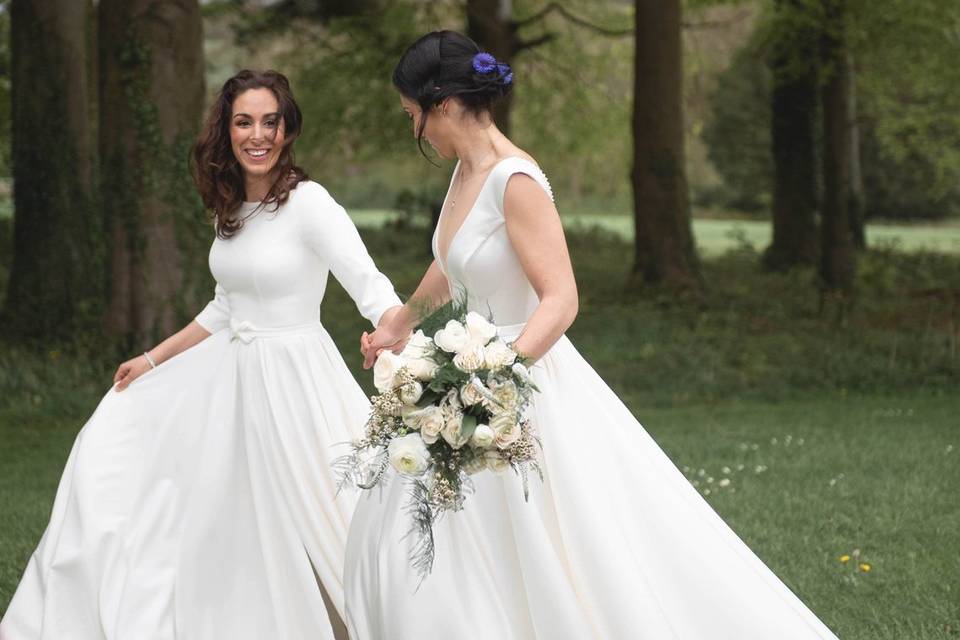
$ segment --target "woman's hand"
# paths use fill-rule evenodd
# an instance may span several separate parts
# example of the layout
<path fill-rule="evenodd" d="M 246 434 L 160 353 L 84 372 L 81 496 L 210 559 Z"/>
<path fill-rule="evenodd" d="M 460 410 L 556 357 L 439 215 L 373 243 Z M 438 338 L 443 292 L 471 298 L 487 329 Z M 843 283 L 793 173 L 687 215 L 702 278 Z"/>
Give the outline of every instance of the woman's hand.
<path fill-rule="evenodd" d="M 377 328 L 371 335 L 364 331 L 361 337 L 361 351 L 364 356 L 364 368 L 368 369 L 372 367 L 376 359 L 383 350 L 388 350 L 398 353 L 403 349 L 410 337 L 411 331 L 407 323 L 401 318 L 402 306 L 398 306 L 387 310 L 381 318 Z"/>
<path fill-rule="evenodd" d="M 130 383 L 152 368 L 144 355 L 140 355 L 129 360 L 121 364 L 116 371 L 114 378 L 115 387 L 117 391 L 123 391 Z"/>

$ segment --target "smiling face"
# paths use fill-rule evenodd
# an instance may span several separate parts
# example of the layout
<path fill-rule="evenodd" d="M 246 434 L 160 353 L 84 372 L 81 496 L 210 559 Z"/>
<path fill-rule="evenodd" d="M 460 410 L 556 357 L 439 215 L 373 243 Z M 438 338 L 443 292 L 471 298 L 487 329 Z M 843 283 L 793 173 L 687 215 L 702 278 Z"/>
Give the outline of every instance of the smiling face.
<path fill-rule="evenodd" d="M 266 88 L 249 89 L 238 95 L 232 106 L 230 129 L 231 144 L 234 155 L 240 164 L 247 181 L 265 178 L 270 175 L 276 164 L 283 146 L 284 136 L 284 126 L 277 99 L 271 90 Z"/>
<path fill-rule="evenodd" d="M 454 118 L 447 117 L 443 113 L 442 108 L 439 104 L 431 109 L 423 131 L 423 137 L 438 154 L 442 158 L 448 159 L 455 157 L 455 151 L 450 141 L 452 139 Z M 417 136 L 423 116 L 423 111 L 418 103 L 401 94 L 401 106 L 411 120 L 413 127 L 413 136 Z M 450 100 L 448 105 L 450 109 L 456 110 L 457 106 L 454 101 Z"/>

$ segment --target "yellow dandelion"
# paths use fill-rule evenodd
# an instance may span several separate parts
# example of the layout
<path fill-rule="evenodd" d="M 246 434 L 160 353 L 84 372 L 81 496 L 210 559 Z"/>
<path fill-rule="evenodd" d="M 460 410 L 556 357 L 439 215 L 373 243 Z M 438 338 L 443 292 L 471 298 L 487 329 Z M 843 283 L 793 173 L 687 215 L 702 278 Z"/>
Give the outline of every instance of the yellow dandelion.
<path fill-rule="evenodd" d="M 850 556 L 848 555 L 843 555 L 839 557 L 839 561 L 842 563 L 846 563 L 850 560 Z"/>
<path fill-rule="evenodd" d="M 867 563 L 861 563 L 859 566 L 860 570 L 864 572 L 869 572 L 871 569 L 871 565 Z"/>

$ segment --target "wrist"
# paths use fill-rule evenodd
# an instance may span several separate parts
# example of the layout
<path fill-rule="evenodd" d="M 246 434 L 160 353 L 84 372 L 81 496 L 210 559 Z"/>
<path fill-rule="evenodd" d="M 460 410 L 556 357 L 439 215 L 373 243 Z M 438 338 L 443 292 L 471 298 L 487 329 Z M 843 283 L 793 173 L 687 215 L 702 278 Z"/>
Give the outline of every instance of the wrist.
<path fill-rule="evenodd" d="M 151 355 L 149 351 L 144 351 L 143 355 L 151 369 L 155 369 L 158 365 L 157 360 Z"/>

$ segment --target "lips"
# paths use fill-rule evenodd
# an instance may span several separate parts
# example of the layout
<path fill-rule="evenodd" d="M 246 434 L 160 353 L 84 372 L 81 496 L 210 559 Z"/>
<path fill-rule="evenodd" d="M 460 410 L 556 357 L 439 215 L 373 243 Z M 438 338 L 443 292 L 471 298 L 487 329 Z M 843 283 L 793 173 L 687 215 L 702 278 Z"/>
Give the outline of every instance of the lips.
<path fill-rule="evenodd" d="M 248 155 L 248 157 L 254 160 L 260 160 L 265 158 L 269 154 L 270 149 L 266 148 L 247 148 L 249 149 L 244 149 L 244 153 Z"/>

